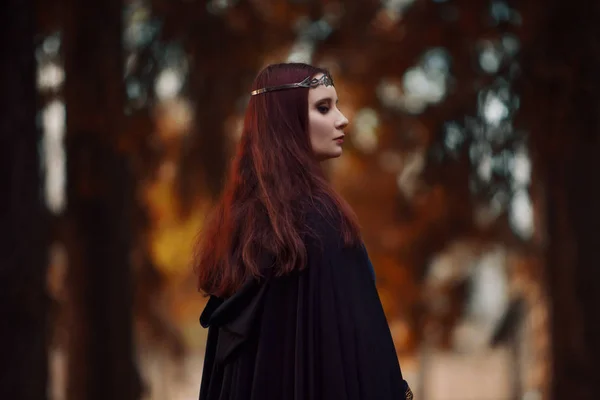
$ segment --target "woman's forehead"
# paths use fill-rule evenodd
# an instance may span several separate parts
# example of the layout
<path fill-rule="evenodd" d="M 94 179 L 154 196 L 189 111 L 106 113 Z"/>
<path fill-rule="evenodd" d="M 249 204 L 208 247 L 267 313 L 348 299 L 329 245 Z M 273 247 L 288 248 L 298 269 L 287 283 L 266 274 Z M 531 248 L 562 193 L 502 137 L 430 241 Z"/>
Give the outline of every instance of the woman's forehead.
<path fill-rule="evenodd" d="M 309 91 L 308 100 L 311 102 L 317 101 L 328 98 L 333 100 L 334 102 L 338 100 L 337 92 L 334 86 L 328 86 L 320 85 L 315 88 L 311 88 Z"/>

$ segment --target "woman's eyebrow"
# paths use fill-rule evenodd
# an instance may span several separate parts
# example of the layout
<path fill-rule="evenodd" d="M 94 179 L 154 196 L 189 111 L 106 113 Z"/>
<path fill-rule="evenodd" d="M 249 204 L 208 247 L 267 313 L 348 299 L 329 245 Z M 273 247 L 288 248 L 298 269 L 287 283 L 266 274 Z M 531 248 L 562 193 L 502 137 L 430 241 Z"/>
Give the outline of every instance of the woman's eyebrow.
<path fill-rule="evenodd" d="M 327 102 L 332 103 L 332 100 L 334 100 L 330 97 L 325 97 L 316 101 L 315 103 Z M 337 104 L 339 103 L 339 99 L 336 99 L 335 104 Z"/>

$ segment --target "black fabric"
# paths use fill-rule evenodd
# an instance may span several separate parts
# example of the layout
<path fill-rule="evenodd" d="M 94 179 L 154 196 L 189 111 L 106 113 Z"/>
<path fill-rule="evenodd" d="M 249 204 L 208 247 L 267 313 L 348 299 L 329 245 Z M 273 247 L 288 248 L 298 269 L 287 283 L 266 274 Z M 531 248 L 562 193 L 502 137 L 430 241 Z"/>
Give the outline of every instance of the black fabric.
<path fill-rule="evenodd" d="M 284 276 L 250 281 L 233 296 L 225 300 L 211 297 L 200 319 L 202 326 L 209 329 L 199 400 L 328 400 L 405 399 L 409 390 L 401 372 L 388 325 L 376 290 L 372 266 L 364 246 L 348 248 L 341 245 L 339 232 L 322 218 L 317 216 L 307 221 L 320 239 L 307 238 L 308 265 L 304 270 Z"/>

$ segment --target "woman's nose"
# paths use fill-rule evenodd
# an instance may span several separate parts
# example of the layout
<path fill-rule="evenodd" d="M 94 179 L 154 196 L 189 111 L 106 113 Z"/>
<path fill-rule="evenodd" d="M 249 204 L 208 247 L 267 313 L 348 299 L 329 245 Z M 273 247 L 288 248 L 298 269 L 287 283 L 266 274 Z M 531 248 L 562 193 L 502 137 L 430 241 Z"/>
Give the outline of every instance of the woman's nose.
<path fill-rule="evenodd" d="M 337 129 L 343 129 L 349 124 L 349 120 L 345 117 L 345 115 L 340 112 L 340 119 L 337 121 L 336 126 Z"/>

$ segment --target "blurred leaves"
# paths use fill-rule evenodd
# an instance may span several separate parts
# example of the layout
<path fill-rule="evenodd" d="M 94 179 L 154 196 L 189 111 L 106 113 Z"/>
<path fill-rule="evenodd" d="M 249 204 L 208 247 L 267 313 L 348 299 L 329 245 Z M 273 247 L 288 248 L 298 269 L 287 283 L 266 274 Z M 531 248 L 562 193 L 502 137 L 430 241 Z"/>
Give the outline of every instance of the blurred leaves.
<path fill-rule="evenodd" d="M 351 145 L 342 159 L 333 162 L 329 171 L 333 183 L 351 203 L 362 221 L 364 236 L 376 266 L 383 303 L 392 324 L 398 324 L 403 350 L 416 345 L 422 332 L 425 299 L 420 293 L 433 259 L 458 240 L 471 240 L 527 247 L 533 229 L 532 203 L 528 196 L 531 171 L 527 134 L 514 126 L 521 102 L 513 81 L 519 78 L 523 38 L 531 37 L 527 23 L 541 6 L 530 0 L 517 7 L 506 1 L 453 1 L 401 0 L 348 2 L 336 1 L 213 0 L 209 1 L 131 0 L 123 11 L 124 88 L 126 120 L 119 144 L 135 166 L 137 199 L 145 213 L 144 249 L 168 284 L 192 273 L 188 270 L 191 245 L 207 209 L 219 192 L 237 139 L 251 81 L 262 66 L 272 62 L 292 60 L 311 62 L 329 68 L 335 77 L 342 110 L 351 118 Z M 43 41 L 44 57 L 40 58 L 42 87 L 49 87 L 61 77 L 59 64 L 50 58 L 61 35 L 51 35 Z"/>
<path fill-rule="evenodd" d="M 527 208 L 526 137 L 511 123 L 520 103 L 510 84 L 518 75 L 519 35 L 522 13 L 501 1 L 479 2 L 475 6 L 464 1 L 434 2 L 420 0 L 348 3 L 308 1 L 304 2 L 232 1 L 149 3 L 136 21 L 145 21 L 148 40 L 139 40 L 153 50 L 153 60 L 166 60 L 169 47 L 183 49 L 171 53 L 170 62 L 148 60 L 152 68 L 139 61 L 135 70 L 156 72 L 140 77 L 164 110 L 163 115 L 172 115 L 166 98 L 190 97 L 193 117 L 180 128 L 190 133 L 180 137 L 167 134 L 157 118 L 156 138 L 162 142 L 177 186 L 155 183 L 149 200 L 155 209 L 155 227 L 153 257 L 162 267 L 175 270 L 185 265 L 178 255 L 186 252 L 176 245 L 190 242 L 196 217 L 189 213 L 190 205 L 202 203 L 218 190 L 236 137 L 225 122 L 242 117 L 245 94 L 256 71 L 267 63 L 286 59 L 313 62 L 331 68 L 338 84 L 345 112 L 352 117 L 352 152 L 330 170 L 333 182 L 356 208 L 365 226 L 364 232 L 375 259 L 385 254 L 388 261 L 377 265 L 383 286 L 389 279 L 395 301 L 407 305 L 393 317 L 411 314 L 420 301 L 416 294 L 430 258 L 460 237 L 478 235 L 484 240 L 505 240 L 507 235 L 521 236 L 531 228 L 522 222 Z M 360 195 L 365 186 L 378 200 Z M 397 269 L 405 271 L 403 279 L 395 279 Z M 504 228 L 512 220 L 516 234 Z M 349 179 L 359 173 L 363 179 Z"/>

